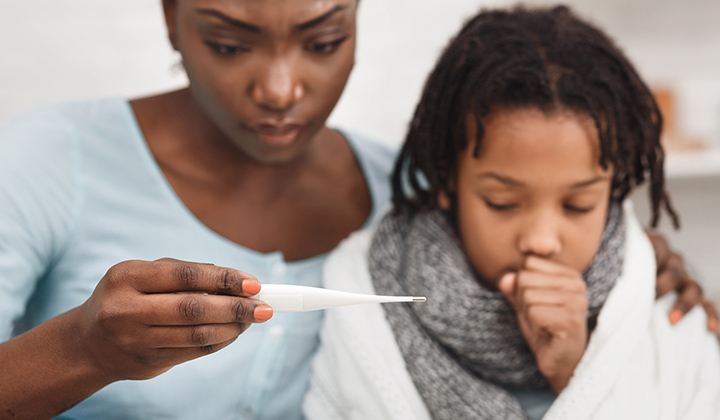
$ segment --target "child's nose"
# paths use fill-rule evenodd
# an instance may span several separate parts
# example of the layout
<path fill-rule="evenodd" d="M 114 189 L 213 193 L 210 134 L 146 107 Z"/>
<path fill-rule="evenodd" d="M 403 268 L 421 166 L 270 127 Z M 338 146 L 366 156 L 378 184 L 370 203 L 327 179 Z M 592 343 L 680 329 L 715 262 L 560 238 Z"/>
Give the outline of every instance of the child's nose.
<path fill-rule="evenodd" d="M 518 248 L 521 253 L 525 255 L 534 255 L 549 258 L 559 254 L 562 250 L 562 242 L 560 237 L 558 224 L 551 215 L 535 215 L 529 219 L 519 237 L 518 242 Z"/>

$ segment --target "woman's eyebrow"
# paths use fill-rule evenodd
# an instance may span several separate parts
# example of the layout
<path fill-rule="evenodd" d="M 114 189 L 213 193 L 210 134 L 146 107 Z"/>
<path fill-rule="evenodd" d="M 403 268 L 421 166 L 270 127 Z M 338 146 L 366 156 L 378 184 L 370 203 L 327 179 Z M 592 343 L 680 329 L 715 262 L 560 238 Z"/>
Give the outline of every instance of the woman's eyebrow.
<path fill-rule="evenodd" d="M 210 9 L 197 9 L 196 12 L 200 14 L 211 16 L 215 17 L 231 25 L 243 30 L 254 33 L 261 33 L 261 27 L 249 23 L 232 18 L 216 10 Z"/>
<path fill-rule="evenodd" d="M 302 23 L 295 25 L 295 29 L 298 31 L 306 30 L 312 27 L 320 24 L 328 19 L 335 14 L 339 12 L 348 8 L 348 5 L 337 5 L 331 9 L 327 12 L 317 17 Z"/>
<path fill-rule="evenodd" d="M 197 9 L 196 12 L 201 14 L 215 17 L 231 25 L 243 30 L 254 33 L 260 33 L 261 29 L 259 26 L 233 18 L 219 11 L 211 9 Z M 318 25 L 327 20 L 337 13 L 348 8 L 348 5 L 337 5 L 320 16 L 298 24 L 293 27 L 298 31 L 302 31 Z"/>

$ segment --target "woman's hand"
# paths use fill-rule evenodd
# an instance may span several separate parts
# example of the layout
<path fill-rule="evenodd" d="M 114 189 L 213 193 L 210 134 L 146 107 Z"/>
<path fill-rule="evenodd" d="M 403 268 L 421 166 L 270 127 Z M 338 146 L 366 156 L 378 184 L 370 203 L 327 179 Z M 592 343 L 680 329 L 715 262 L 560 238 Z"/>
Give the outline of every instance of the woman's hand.
<path fill-rule="evenodd" d="M 540 372 L 545 376 L 554 392 L 558 394 L 565 388 L 584 353 L 588 339 L 587 322 L 588 301 L 586 295 L 586 285 L 580 273 L 571 268 L 543 258 L 531 256 L 526 259 L 524 268 L 515 273 L 507 273 L 500 279 L 499 288 L 515 308 L 520 328 L 531 350 L 535 356 Z"/>
<path fill-rule="evenodd" d="M 253 323 L 267 321 L 272 315 L 272 309 L 258 300 L 246 298 L 260 292 L 260 283 L 254 277 L 236 270 L 204 264 L 165 259 L 153 262 L 127 261 L 112 267 L 99 283 L 93 294 L 82 307 L 81 334 L 89 353 L 100 368 L 111 380 L 152 378 L 183 362 L 215 352 L 230 344 Z"/>
<path fill-rule="evenodd" d="M 27 419 L 49 419 L 68 409 L 110 383 L 125 379 L 145 379 L 157 376 L 178 364 L 216 351 L 230 344 L 253 323 L 265 321 L 272 316 L 272 309 L 262 302 L 248 297 L 260 291 L 260 283 L 253 277 L 239 271 L 210 265 L 166 259 L 153 262 L 139 261 L 122 262 L 111 268 L 101 280 L 92 295 L 84 304 L 47 321 L 21 335 L 0 344 L 0 418 Z"/>
<path fill-rule="evenodd" d="M 657 267 L 656 297 L 660 297 L 671 291 L 678 291 L 678 299 L 669 315 L 670 323 L 675 324 L 690 310 L 697 304 L 702 305 L 708 315 L 707 329 L 712 332 L 717 332 L 720 326 L 718 313 L 712 303 L 704 298 L 701 286 L 691 278 L 685 269 L 684 261 L 680 255 L 672 251 L 663 236 L 647 232 L 655 251 Z"/>

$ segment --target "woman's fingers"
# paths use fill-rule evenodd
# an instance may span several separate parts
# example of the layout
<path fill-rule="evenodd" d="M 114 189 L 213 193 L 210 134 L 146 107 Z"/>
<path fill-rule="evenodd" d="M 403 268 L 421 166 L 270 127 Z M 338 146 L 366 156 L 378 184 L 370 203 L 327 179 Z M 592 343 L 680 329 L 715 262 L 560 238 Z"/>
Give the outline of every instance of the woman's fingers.
<path fill-rule="evenodd" d="M 191 291 L 239 296 L 249 296 L 259 293 L 261 287 L 259 281 L 254 277 L 238 270 L 201 263 L 187 262 L 167 258 L 156 261 L 132 261 L 116 265 L 109 270 L 106 277 L 109 281 L 116 279 L 122 282 L 113 286 L 129 286 L 142 293 L 162 293 L 185 292 Z"/>
<path fill-rule="evenodd" d="M 232 324 L 211 324 L 184 326 L 157 326 L 149 327 L 144 335 L 144 339 L 149 347 L 156 348 L 193 348 L 215 346 L 233 340 L 247 329 L 250 324 L 230 323 Z"/>
<path fill-rule="evenodd" d="M 686 278 L 679 289 L 678 297 L 669 315 L 670 323 L 675 324 L 688 312 L 696 305 L 702 301 L 702 290 L 698 284 Z"/>
<path fill-rule="evenodd" d="M 704 298 L 703 290 L 697 282 L 691 278 L 685 268 L 685 264 L 681 256 L 670 249 L 668 242 L 663 236 L 647 232 L 647 234 L 653 246 L 656 255 L 657 267 L 656 297 L 660 297 L 671 291 L 678 291 L 678 298 L 668 316 L 671 323 L 676 324 L 688 312 L 698 304 L 701 304 L 707 314 L 708 320 L 707 327 L 710 332 L 717 332 L 720 327 L 720 320 L 715 306 Z"/>
<path fill-rule="evenodd" d="M 672 291 L 680 289 L 681 285 L 684 280 L 676 275 L 677 274 L 667 270 L 662 272 L 658 273 L 656 281 L 656 298 L 659 298 Z"/>
<path fill-rule="evenodd" d="M 142 298 L 142 307 L 138 315 L 142 324 L 156 326 L 193 325 L 231 323 L 253 323 L 266 321 L 272 313 L 272 308 L 260 301 L 255 299 L 225 295 L 213 295 L 198 293 L 167 293 L 147 295 Z"/>
<path fill-rule="evenodd" d="M 718 313 L 714 305 L 708 300 L 702 299 L 701 303 L 705 310 L 707 314 L 708 318 L 707 327 L 709 331 L 717 333 L 720 329 L 720 320 L 718 316 Z"/>
<path fill-rule="evenodd" d="M 253 323 L 267 321 L 273 314 L 272 308 L 259 300 L 248 298 L 260 291 L 260 283 L 253 277 L 239 271 L 212 265 L 165 259 L 157 261 L 128 261 L 119 263 L 107 272 L 83 307 L 83 322 L 80 328 L 90 359 L 109 377 L 118 379 L 145 379 L 157 376 L 173 366 L 221 349 L 233 341 Z"/>
<path fill-rule="evenodd" d="M 707 316 L 707 329 L 711 332 L 718 332 L 720 329 L 720 320 L 716 309 L 713 303 L 703 298 L 702 288 L 695 282 L 689 278 L 682 286 L 678 294 L 678 298 L 669 314 L 669 320 L 673 325 L 680 321 L 684 315 L 697 305 L 700 304 L 705 311 Z"/>
<path fill-rule="evenodd" d="M 166 363 L 171 363 L 175 365 L 214 353 L 226 347 L 234 342 L 238 338 L 236 337 L 224 342 L 204 346 L 194 347 L 168 348 L 161 348 L 155 349 L 155 354 L 158 359 L 162 360 Z"/>
<path fill-rule="evenodd" d="M 679 291 L 683 288 L 683 284 L 689 280 L 687 273 L 684 268 L 684 260 L 677 254 L 672 253 L 667 258 L 663 267 L 658 266 L 656 285 L 656 297 L 660 297 L 671 291 Z"/>
<path fill-rule="evenodd" d="M 143 369 L 126 372 L 126 379 L 133 379 L 137 380 L 148 379 L 158 375 L 168 370 L 172 367 L 185 362 L 214 353 L 226 347 L 237 339 L 237 335 L 227 340 L 222 342 L 198 346 L 176 347 L 146 348 L 143 352 L 135 354 L 135 362 L 143 366 Z M 146 372 L 150 370 L 153 371 L 150 376 Z"/>
<path fill-rule="evenodd" d="M 654 253 L 655 253 L 658 272 L 662 271 L 667 264 L 668 259 L 672 253 L 669 247 L 667 240 L 663 236 L 653 233 L 647 232 L 647 235 L 654 249 Z"/>

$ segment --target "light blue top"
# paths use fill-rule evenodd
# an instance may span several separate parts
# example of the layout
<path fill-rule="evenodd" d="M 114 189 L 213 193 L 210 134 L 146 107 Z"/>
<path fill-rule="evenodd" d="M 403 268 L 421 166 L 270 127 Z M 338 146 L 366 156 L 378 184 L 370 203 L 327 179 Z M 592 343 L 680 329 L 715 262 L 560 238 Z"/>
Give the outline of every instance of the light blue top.
<path fill-rule="evenodd" d="M 321 270 L 326 254 L 295 262 L 286 262 L 280 252 L 262 254 L 235 244 L 206 227 L 188 210 L 170 186 L 148 148 L 128 101 L 122 98 L 106 98 L 101 100 L 61 104 L 36 110 L 0 129 L 0 340 L 7 339 L 83 303 L 109 268 L 118 262 L 131 259 L 153 260 L 168 257 L 236 268 L 254 275 L 262 282 L 321 286 Z M 299 419 L 302 398 L 308 383 L 311 358 L 317 347 L 322 311 L 292 314 L 276 314 L 270 322 L 252 326 L 235 342 L 220 352 L 179 365 L 155 379 L 144 381 L 122 381 L 107 386 L 59 417 L 78 419 Z M 390 203 L 389 177 L 396 152 L 353 133 L 343 132 L 356 154 L 370 190 L 373 206 L 365 227 L 369 227 Z"/>

